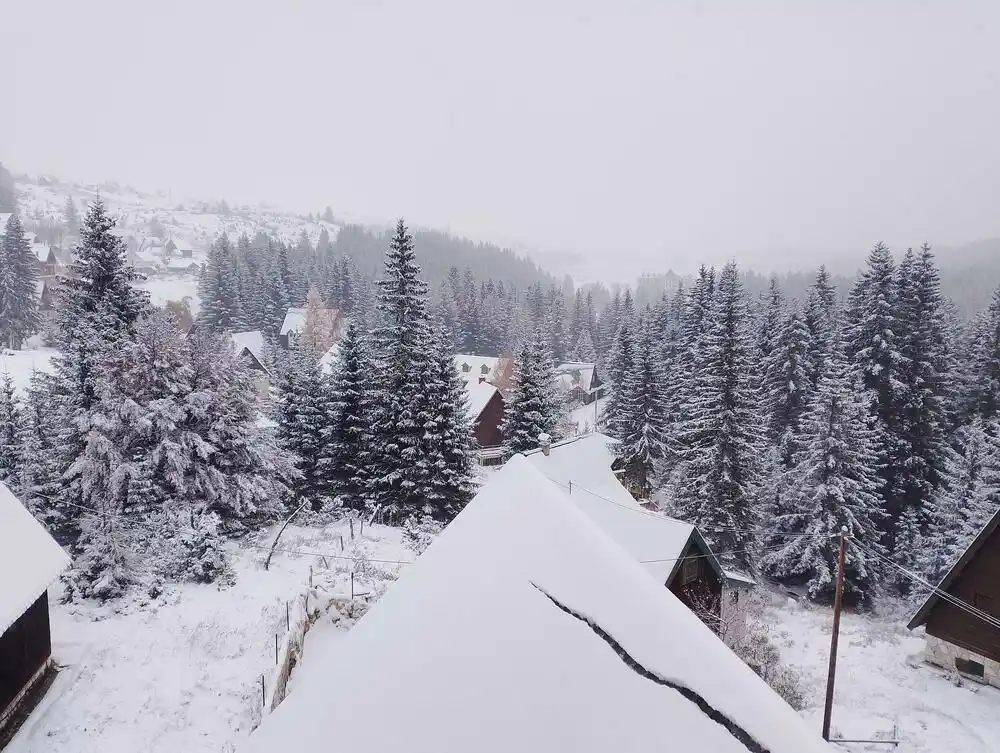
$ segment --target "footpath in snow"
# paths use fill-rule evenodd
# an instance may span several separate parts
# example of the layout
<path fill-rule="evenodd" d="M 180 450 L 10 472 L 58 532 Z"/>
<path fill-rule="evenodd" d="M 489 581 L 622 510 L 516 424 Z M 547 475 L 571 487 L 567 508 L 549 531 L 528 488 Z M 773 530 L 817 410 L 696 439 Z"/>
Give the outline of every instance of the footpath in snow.
<path fill-rule="evenodd" d="M 349 590 L 351 561 L 281 551 L 274 556 L 269 571 L 262 569 L 266 551 L 245 545 L 233 551 L 235 582 L 230 588 L 190 584 L 169 587 L 163 596 L 144 606 L 128 601 L 106 606 L 52 604 L 53 656 L 62 669 L 49 693 L 4 753 L 179 753 L 217 753 L 230 750 L 251 731 L 261 712 L 260 678 L 274 669 L 275 635 L 285 634 L 286 604 L 304 591 L 312 565 L 318 577 L 324 569 L 338 570 Z M 352 552 L 347 524 L 317 528 L 288 527 L 278 549 L 338 554 L 343 535 L 348 556 L 359 550 L 374 558 L 413 560 L 413 553 L 401 547 L 399 530 L 378 526 L 365 530 L 364 539 Z M 260 542 L 271 543 L 272 530 Z M 323 633 L 337 629 L 323 625 Z"/>

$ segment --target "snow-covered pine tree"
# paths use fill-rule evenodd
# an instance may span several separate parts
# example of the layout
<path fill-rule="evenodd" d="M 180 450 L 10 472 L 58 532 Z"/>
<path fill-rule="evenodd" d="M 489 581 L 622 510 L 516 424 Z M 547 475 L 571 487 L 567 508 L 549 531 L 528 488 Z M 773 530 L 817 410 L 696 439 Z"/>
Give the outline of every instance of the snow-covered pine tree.
<path fill-rule="evenodd" d="M 747 569 L 754 567 L 753 551 L 761 510 L 763 438 L 765 421 L 761 407 L 759 371 L 748 304 L 736 264 L 730 263 L 723 268 L 716 288 L 707 331 L 698 343 L 693 388 L 685 392 L 684 419 L 678 437 L 680 467 L 673 492 L 675 512 L 700 527 L 725 562 Z"/>
<path fill-rule="evenodd" d="M 19 215 L 15 212 L 8 219 L 0 248 L 0 340 L 11 348 L 19 348 L 24 340 L 38 330 L 40 323 L 36 299 L 37 261 L 29 241 L 25 235 Z"/>
<path fill-rule="evenodd" d="M 620 290 L 616 288 L 612 300 L 601 310 L 598 323 L 599 337 L 596 344 L 600 355 L 604 356 L 611 348 L 620 323 L 622 302 Z"/>
<path fill-rule="evenodd" d="M 330 348 L 334 341 L 334 322 L 332 316 L 332 312 L 328 310 L 316 286 L 311 286 L 307 294 L 305 309 L 305 321 L 301 335 L 298 339 L 301 347 L 318 359 Z"/>
<path fill-rule="evenodd" d="M 18 440 L 18 431 L 22 420 L 21 413 L 16 399 L 12 380 L 9 373 L 5 372 L 0 387 L 0 481 L 16 488 L 16 481 L 20 466 L 20 448 Z"/>
<path fill-rule="evenodd" d="M 946 394 L 951 385 L 944 320 L 944 305 L 940 290 L 939 277 L 930 248 L 925 244 L 917 254 L 909 250 L 899 270 L 897 301 L 898 339 L 902 360 L 900 379 L 904 386 L 899 392 L 899 437 L 901 449 L 894 492 L 897 500 L 906 507 L 914 508 L 918 524 L 922 526 L 925 519 L 923 508 L 942 486 L 948 452 L 947 435 L 949 428 Z M 898 563 L 912 564 L 913 551 L 902 551 L 897 545 Z"/>
<path fill-rule="evenodd" d="M 918 564 L 926 579 L 936 584 L 964 552 L 971 540 L 992 517 L 1000 506 L 1000 428 L 994 422 L 988 423 L 977 417 L 970 424 L 961 428 L 956 435 L 959 451 L 949 456 L 947 483 L 939 489 L 928 511 L 930 520 Z"/>
<path fill-rule="evenodd" d="M 61 461 L 56 444 L 58 436 L 57 425 L 66 421 L 59 408 L 61 402 L 53 397 L 53 376 L 37 371 L 33 371 L 20 416 L 20 423 L 17 434 L 19 463 L 18 473 L 11 484 L 26 507 L 62 545 L 72 543 L 73 527 L 67 523 L 76 519 L 76 511 L 62 505 Z"/>
<path fill-rule="evenodd" d="M 877 471 L 877 436 L 870 428 L 871 419 L 864 404 L 857 373 L 848 362 L 841 347 L 835 344 L 817 390 L 804 417 L 797 442 L 801 449 L 786 477 L 770 529 L 763 540 L 766 551 L 761 562 L 762 571 L 785 584 L 805 584 L 810 600 L 830 601 L 835 590 L 839 544 L 838 537 L 842 528 L 868 548 L 881 552 L 879 523 L 883 513 Z M 850 604 L 870 600 L 879 569 L 857 547 L 849 547 L 845 572 L 845 597 Z"/>
<path fill-rule="evenodd" d="M 811 393 L 817 388 L 823 367 L 828 361 L 834 339 L 837 335 L 838 326 L 835 296 L 835 289 L 829 284 L 829 276 L 824 267 L 820 267 L 816 281 L 807 296 L 803 318 L 809 334 L 810 349 L 806 363 L 808 369 Z"/>
<path fill-rule="evenodd" d="M 627 308 L 623 305 L 619 326 L 610 350 L 607 355 L 606 372 L 611 389 L 600 420 L 611 437 L 622 440 L 627 432 L 628 417 L 627 400 L 625 386 L 627 380 L 634 370 L 636 365 L 635 347 L 636 343 L 634 317 L 627 315 Z"/>
<path fill-rule="evenodd" d="M 766 295 L 761 302 L 756 330 L 756 340 L 762 363 L 768 363 L 775 348 L 782 330 L 786 322 L 785 300 L 777 277 L 772 276 L 769 282 L 769 287 Z"/>
<path fill-rule="evenodd" d="M 566 362 L 568 348 L 572 343 L 567 342 L 565 327 L 565 302 L 562 290 L 552 285 L 549 291 L 546 308 L 546 316 L 545 327 L 549 337 L 549 351 L 555 364 Z"/>
<path fill-rule="evenodd" d="M 328 504 L 333 494 L 333 478 L 325 461 L 332 409 L 329 386 L 321 371 L 315 354 L 296 343 L 288 352 L 279 375 L 277 390 L 278 441 L 281 447 L 294 458 L 299 475 L 290 485 L 292 510 L 307 500 L 313 511 L 318 511 Z"/>
<path fill-rule="evenodd" d="M 337 352 L 337 356 L 330 379 L 330 414 L 324 439 L 324 464 L 341 507 L 359 512 L 365 509 L 365 494 L 368 487 L 369 457 L 371 451 L 370 424 L 371 407 L 368 401 L 373 378 L 373 369 L 366 334 L 350 319 Z"/>
<path fill-rule="evenodd" d="M 794 439 L 798 432 L 800 419 L 806 407 L 811 391 L 808 366 L 811 343 L 809 331 L 796 305 L 781 321 L 769 355 L 764 361 L 764 387 L 769 413 L 769 434 L 771 443 L 777 447 L 779 462 L 785 470 L 791 465 L 795 447 Z"/>
<path fill-rule="evenodd" d="M 241 331 L 246 328 L 240 303 L 240 284 L 235 255 L 227 234 L 223 233 L 211 247 L 208 256 L 207 267 L 203 285 L 200 291 L 201 307 L 199 314 L 199 323 L 216 331 Z"/>
<path fill-rule="evenodd" d="M 587 363 L 595 363 L 597 359 L 597 354 L 588 328 L 581 328 L 577 339 L 571 352 L 571 358 L 573 361 Z"/>
<path fill-rule="evenodd" d="M 988 421 L 1000 416 L 1000 287 L 993 294 L 988 310 L 980 315 L 973 324 L 968 350 L 970 363 L 968 369 L 966 407 L 965 413 L 969 416 L 976 415 Z"/>
<path fill-rule="evenodd" d="M 904 356 L 900 350 L 901 323 L 899 319 L 898 289 L 892 255 L 886 246 L 879 242 L 870 252 L 865 270 L 852 289 L 846 312 L 846 355 L 859 370 L 863 389 L 870 394 L 870 410 L 875 421 L 872 426 L 876 433 L 876 448 L 882 484 L 880 492 L 886 503 L 887 516 L 883 520 L 884 531 L 892 532 L 905 504 L 897 495 L 897 476 L 900 470 L 897 461 L 901 458 L 900 425 L 900 404 L 902 399 Z"/>
<path fill-rule="evenodd" d="M 422 453 L 423 426 L 418 415 L 424 404 L 423 395 L 429 336 L 428 316 L 426 308 L 427 285 L 419 276 L 420 269 L 415 260 L 413 240 L 403 221 L 399 220 L 386 254 L 383 279 L 378 280 L 378 308 L 383 324 L 375 332 L 375 367 L 373 376 L 372 415 L 372 448 L 369 479 L 369 503 L 382 510 L 387 521 L 398 523 L 423 513 L 423 484 L 427 471 Z"/>
<path fill-rule="evenodd" d="M 662 359 L 652 323 L 646 318 L 641 325 L 634 351 L 635 365 L 626 377 L 622 388 L 625 408 L 624 430 L 616 451 L 623 465 L 623 483 L 639 498 L 648 497 L 653 490 L 655 471 L 665 454 L 667 438 L 667 402 L 665 378 Z"/>
<path fill-rule="evenodd" d="M 513 380 L 514 384 L 510 399 L 506 406 L 501 432 L 504 438 L 503 447 L 505 458 L 539 447 L 539 435 L 544 433 L 554 437 L 559 417 L 560 406 L 553 384 L 553 368 L 542 332 L 536 331 L 520 352 L 515 364 Z"/>
<path fill-rule="evenodd" d="M 433 331 L 429 351 L 431 357 L 424 396 L 427 404 L 424 440 L 427 466 L 425 514 L 439 521 L 448 522 L 463 509 L 473 495 L 475 454 L 471 420 L 467 412 L 467 395 L 463 380 L 455 367 L 451 334 L 438 325 Z"/>

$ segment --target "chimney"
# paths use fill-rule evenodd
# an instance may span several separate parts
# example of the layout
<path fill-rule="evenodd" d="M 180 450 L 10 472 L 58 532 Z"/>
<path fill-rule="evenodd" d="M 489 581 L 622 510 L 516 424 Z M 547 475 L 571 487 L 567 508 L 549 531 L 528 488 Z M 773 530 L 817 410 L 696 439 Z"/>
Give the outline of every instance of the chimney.
<path fill-rule="evenodd" d="M 539 434 L 538 441 L 543 453 L 543 455 L 548 456 L 550 454 L 551 442 L 551 438 L 549 434 L 544 432 Z"/>

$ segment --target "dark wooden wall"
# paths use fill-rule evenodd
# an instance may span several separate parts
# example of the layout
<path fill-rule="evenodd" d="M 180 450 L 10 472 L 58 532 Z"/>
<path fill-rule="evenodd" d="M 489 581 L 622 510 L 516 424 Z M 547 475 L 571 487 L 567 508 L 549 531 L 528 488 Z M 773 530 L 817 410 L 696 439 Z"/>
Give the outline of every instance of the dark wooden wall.
<path fill-rule="evenodd" d="M 997 528 L 947 590 L 958 599 L 1000 618 L 1000 528 Z M 932 609 L 927 621 L 926 633 L 994 660 L 1000 661 L 1000 629 L 995 628 L 966 612 L 939 599 Z"/>
<path fill-rule="evenodd" d="M 707 609 L 714 614 L 715 624 L 708 623 L 714 630 L 718 630 L 718 619 L 721 613 L 722 583 L 704 555 L 708 553 L 703 551 L 692 541 L 691 545 L 684 553 L 684 558 L 665 585 L 687 607 L 704 619 L 707 615 L 701 613 Z M 688 579 L 693 571 L 694 580 Z"/>
<path fill-rule="evenodd" d="M 51 642 L 47 594 L 43 593 L 32 605 L 0 638 L 0 711 L 4 710 L 23 689 L 27 683 L 45 663 L 51 655 Z"/>
<path fill-rule="evenodd" d="M 478 444 L 482 448 L 499 446 L 502 442 L 500 427 L 503 417 L 504 405 L 502 396 L 498 390 L 489 401 L 481 413 L 475 425 L 474 433 Z"/>

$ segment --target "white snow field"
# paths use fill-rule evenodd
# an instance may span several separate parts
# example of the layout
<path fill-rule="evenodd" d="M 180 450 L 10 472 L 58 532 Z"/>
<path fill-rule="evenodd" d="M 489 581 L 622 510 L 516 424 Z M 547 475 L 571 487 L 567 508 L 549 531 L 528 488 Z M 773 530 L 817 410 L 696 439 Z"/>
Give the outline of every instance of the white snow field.
<path fill-rule="evenodd" d="M 727 753 L 767 750 L 771 753 L 818 753 L 830 748 L 690 611 L 652 578 L 525 458 L 517 455 L 489 479 L 471 503 L 348 634 L 303 663 L 318 662 L 240 749 L 254 753 L 343 750 L 353 753 L 563 751 L 604 753 L 611 751 L 697 750 Z"/>
<path fill-rule="evenodd" d="M 0 349 L 0 375 L 9 374 L 11 378 L 15 391 L 19 396 L 23 397 L 30 383 L 32 374 L 35 370 L 45 373 L 51 373 L 53 369 L 52 360 L 58 353 L 56 349 L 40 347 L 35 349 L 18 350 Z"/>
<path fill-rule="evenodd" d="M 154 604 L 125 603 L 73 605 L 52 604 L 53 659 L 63 667 L 49 692 L 4 753 L 218 753 L 232 750 L 260 717 L 261 674 L 270 682 L 274 666 L 274 638 L 285 634 L 286 604 L 305 590 L 311 565 L 317 571 L 341 569 L 335 581 L 348 593 L 350 561 L 289 553 L 293 550 L 336 554 L 342 535 L 349 551 L 359 550 L 374 558 L 412 561 L 413 553 L 401 548 L 398 530 L 376 526 L 365 530 L 363 540 L 352 548 L 346 524 L 316 528 L 288 527 L 283 536 L 268 572 L 261 565 L 268 552 L 247 546 L 234 551 L 235 584 L 228 588 L 206 585 L 171 586 Z M 273 530 L 260 537 L 262 543 L 270 544 Z M 381 569 L 393 571 L 398 568 L 383 564 Z"/>
<path fill-rule="evenodd" d="M 921 662 L 922 634 L 911 633 L 904 626 L 911 615 L 904 605 L 883 617 L 845 614 L 842 620 L 831 737 L 843 739 L 887 739 L 897 722 L 900 746 L 845 744 L 845 751 L 888 751 L 898 753 L 995 753 L 1000 750 L 1000 690 L 963 679 L 960 687 L 944 671 Z M 803 713 L 812 729 L 821 729 L 832 616 L 831 610 L 778 597 L 767 613 L 784 661 L 802 672 L 806 687 L 812 690 L 809 706 Z"/>

